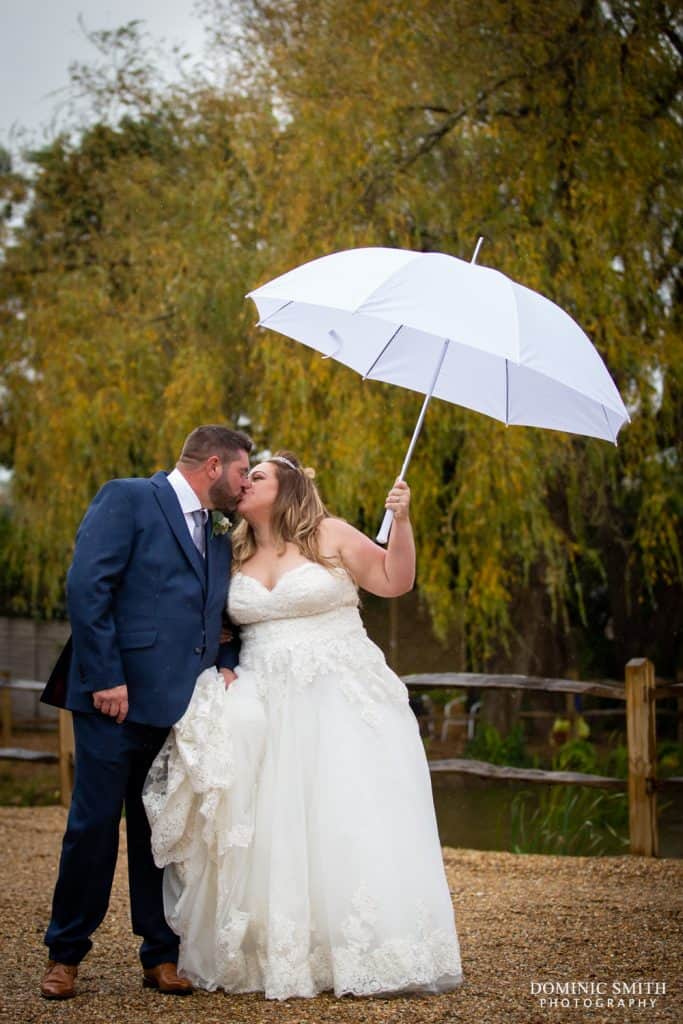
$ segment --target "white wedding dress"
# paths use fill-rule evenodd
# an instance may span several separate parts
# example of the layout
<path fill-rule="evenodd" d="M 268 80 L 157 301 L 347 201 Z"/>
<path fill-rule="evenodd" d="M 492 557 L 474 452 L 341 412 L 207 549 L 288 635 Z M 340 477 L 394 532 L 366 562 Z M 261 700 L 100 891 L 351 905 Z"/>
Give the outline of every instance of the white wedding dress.
<path fill-rule="evenodd" d="M 216 669 L 202 672 L 186 714 L 174 727 L 150 771 L 144 793 L 156 862 L 166 867 L 164 890 L 167 920 L 181 938 L 179 969 L 199 987 L 237 992 L 264 991 L 267 998 L 310 997 L 324 990 L 360 995 L 452 989 L 462 981 L 460 950 L 438 837 L 427 762 L 404 684 L 387 666 L 381 650 L 368 639 L 359 615 L 357 590 L 346 572 L 307 562 L 285 573 L 271 591 L 243 572 L 233 576 L 229 594 L 229 616 L 241 626 L 241 652 L 236 681 L 226 690 Z"/>

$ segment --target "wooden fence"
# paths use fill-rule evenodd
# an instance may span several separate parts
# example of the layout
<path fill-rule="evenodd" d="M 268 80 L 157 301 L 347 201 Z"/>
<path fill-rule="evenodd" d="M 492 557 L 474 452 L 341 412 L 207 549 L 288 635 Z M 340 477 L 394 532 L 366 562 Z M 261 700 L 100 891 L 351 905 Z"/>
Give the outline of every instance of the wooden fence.
<path fill-rule="evenodd" d="M 671 697 L 678 699 L 678 716 L 683 715 L 683 683 L 657 683 L 653 664 L 648 659 L 638 658 L 627 662 L 624 683 L 605 681 L 585 682 L 566 679 L 550 679 L 513 675 L 485 675 L 466 673 L 447 673 L 408 675 L 401 678 L 408 687 L 415 690 L 436 688 L 491 690 L 521 689 L 528 691 L 574 694 L 624 701 L 627 721 L 628 779 L 623 779 L 576 772 L 552 771 L 496 765 L 471 759 L 430 760 L 430 771 L 475 775 L 479 777 L 548 784 L 581 785 L 628 791 L 630 852 L 637 855 L 658 856 L 657 793 L 664 788 L 683 784 L 683 776 L 657 779 L 656 732 L 656 700 Z M 59 760 L 61 802 L 68 808 L 73 780 L 74 739 L 70 712 L 59 711 L 59 756 L 4 746 L 0 751 L 0 757 L 28 760 Z M 3 744 L 10 742 L 12 729 L 11 696 L 13 690 L 41 691 L 44 684 L 30 681 L 12 680 L 6 674 L 0 674 Z"/>
<path fill-rule="evenodd" d="M 11 679 L 9 672 L 3 670 L 0 674 L 0 723 L 2 742 L 0 749 L 0 760 L 9 760 L 40 763 L 58 762 L 60 783 L 60 801 L 65 808 L 69 806 L 73 784 L 74 764 L 74 738 L 71 712 L 59 710 L 58 726 L 59 734 L 59 754 L 11 746 L 13 729 L 12 694 L 27 694 L 37 701 L 46 683 L 32 680 Z M 52 724 L 43 718 L 22 721 L 23 726 Z"/>
<path fill-rule="evenodd" d="M 657 793 L 664 788 L 683 784 L 683 776 L 657 779 L 656 732 L 656 700 L 674 696 L 678 701 L 678 715 L 683 714 L 683 684 L 657 684 L 653 664 L 648 659 L 637 658 L 627 662 L 624 683 L 609 681 L 584 682 L 567 679 L 550 679 L 513 675 L 480 675 L 468 673 L 447 673 L 408 675 L 401 678 L 410 689 L 427 690 L 441 688 L 456 689 L 499 690 L 520 689 L 528 691 L 574 694 L 624 701 L 627 721 L 628 779 L 624 779 L 574 772 L 541 770 L 497 765 L 469 759 L 430 760 L 430 771 L 475 775 L 479 777 L 548 784 L 583 785 L 628 791 L 630 852 L 637 855 L 658 856 Z"/>

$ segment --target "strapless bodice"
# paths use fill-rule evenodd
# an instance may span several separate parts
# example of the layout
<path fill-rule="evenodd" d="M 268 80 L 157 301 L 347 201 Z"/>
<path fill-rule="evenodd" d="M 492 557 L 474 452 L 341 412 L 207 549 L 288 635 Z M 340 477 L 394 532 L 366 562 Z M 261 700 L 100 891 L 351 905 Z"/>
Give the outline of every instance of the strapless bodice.
<path fill-rule="evenodd" d="M 312 686 L 323 687 L 333 678 L 335 687 L 362 709 L 361 714 L 366 721 L 374 720 L 376 702 L 396 701 L 407 704 L 407 689 L 387 667 L 382 652 L 368 637 L 360 616 L 358 591 L 349 574 L 342 567 L 329 570 L 320 564 L 307 561 L 286 572 L 270 590 L 253 577 L 237 571 L 231 582 L 228 605 L 230 617 L 240 628 L 240 650 L 238 674 L 248 673 L 254 678 L 256 690 L 270 708 L 277 706 L 290 690 L 300 691 Z"/>
<path fill-rule="evenodd" d="M 329 613 L 345 607 L 358 608 L 358 592 L 348 573 L 342 568 L 330 570 L 318 563 L 307 561 L 285 572 L 271 590 L 255 578 L 239 571 L 233 576 L 229 590 L 228 607 L 231 620 L 241 626 L 274 620 L 299 619 Z"/>

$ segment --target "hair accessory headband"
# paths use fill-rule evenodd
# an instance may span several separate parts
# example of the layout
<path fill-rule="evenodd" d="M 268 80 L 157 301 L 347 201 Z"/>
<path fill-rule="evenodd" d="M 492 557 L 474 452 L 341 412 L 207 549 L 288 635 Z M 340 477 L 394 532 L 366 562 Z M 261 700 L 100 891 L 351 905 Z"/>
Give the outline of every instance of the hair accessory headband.
<path fill-rule="evenodd" d="M 298 467 L 292 462 L 284 456 L 277 455 L 272 457 L 267 461 L 274 461 L 279 462 L 286 465 L 292 469 L 298 472 Z"/>

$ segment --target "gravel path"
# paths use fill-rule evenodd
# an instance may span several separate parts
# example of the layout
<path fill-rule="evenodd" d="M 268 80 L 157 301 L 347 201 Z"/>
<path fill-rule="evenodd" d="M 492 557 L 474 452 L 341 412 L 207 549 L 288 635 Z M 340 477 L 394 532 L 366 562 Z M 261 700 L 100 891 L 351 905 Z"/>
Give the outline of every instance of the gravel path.
<path fill-rule="evenodd" d="M 444 853 L 461 941 L 465 982 L 457 991 L 441 996 L 388 999 L 336 999 L 329 996 L 275 1003 L 256 995 L 228 997 L 200 992 L 188 999 L 165 997 L 141 987 L 136 952 L 137 941 L 130 932 L 125 857 L 120 857 L 109 914 L 96 937 L 94 949 L 81 968 L 79 997 L 66 1003 L 47 1003 L 37 993 L 46 957 L 43 941 L 66 813 L 59 807 L 18 809 L 0 807 L 0 1020 L 18 1024 L 50 1022 L 125 1024 L 242 1024 L 337 1024 L 507 1024 L 659 1022 L 683 1022 L 683 988 L 680 968 L 683 961 L 683 861 L 636 858 L 561 858 L 445 848 Z M 530 991 L 532 982 L 602 982 L 608 990 L 604 998 L 628 1000 L 628 995 L 612 994 L 613 983 L 660 982 L 667 986 L 654 1007 L 584 1007 L 544 1008 Z"/>

